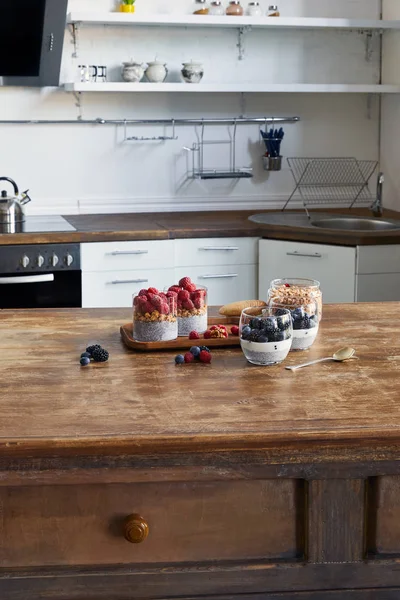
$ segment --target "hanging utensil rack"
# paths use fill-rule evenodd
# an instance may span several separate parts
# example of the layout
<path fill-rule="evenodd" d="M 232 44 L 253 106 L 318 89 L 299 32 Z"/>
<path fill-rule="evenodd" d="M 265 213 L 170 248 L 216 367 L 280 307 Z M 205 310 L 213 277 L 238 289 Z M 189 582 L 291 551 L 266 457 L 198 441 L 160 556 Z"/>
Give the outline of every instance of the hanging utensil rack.
<path fill-rule="evenodd" d="M 305 209 L 308 215 L 308 205 L 347 205 L 351 209 L 356 203 L 363 204 L 370 204 L 374 199 L 369 189 L 369 182 L 379 162 L 370 160 L 358 160 L 352 157 L 344 158 L 287 158 L 288 163 L 296 184 L 295 188 L 282 209 L 284 210 L 296 194 L 300 195 Z"/>

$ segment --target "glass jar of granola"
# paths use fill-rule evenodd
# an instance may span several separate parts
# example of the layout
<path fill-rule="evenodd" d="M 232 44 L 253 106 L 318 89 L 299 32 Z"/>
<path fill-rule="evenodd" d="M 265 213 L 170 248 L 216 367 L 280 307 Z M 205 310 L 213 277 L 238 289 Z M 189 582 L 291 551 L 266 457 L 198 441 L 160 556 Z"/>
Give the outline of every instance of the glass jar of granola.
<path fill-rule="evenodd" d="M 168 296 L 152 287 L 147 290 L 141 290 L 133 299 L 133 337 L 136 341 L 143 342 L 151 342 L 170 341 L 178 338 L 177 301 L 176 296 L 172 295 Z"/>
<path fill-rule="evenodd" d="M 288 278 L 284 279 L 276 279 L 271 281 L 268 293 L 268 302 L 272 301 L 275 304 L 293 307 L 301 307 L 316 301 L 318 312 L 318 319 L 321 320 L 322 314 L 322 294 L 319 282 L 311 279 L 293 278 Z"/>

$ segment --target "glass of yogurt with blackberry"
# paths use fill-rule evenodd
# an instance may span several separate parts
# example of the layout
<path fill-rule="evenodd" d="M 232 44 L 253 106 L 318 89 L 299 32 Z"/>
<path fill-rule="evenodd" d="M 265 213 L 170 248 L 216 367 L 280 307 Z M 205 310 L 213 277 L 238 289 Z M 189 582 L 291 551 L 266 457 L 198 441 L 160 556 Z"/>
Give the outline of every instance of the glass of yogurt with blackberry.
<path fill-rule="evenodd" d="M 310 302 L 301 306 L 295 305 L 280 305 L 270 300 L 269 305 L 276 308 L 278 311 L 287 309 L 290 310 L 293 328 L 293 333 L 291 351 L 302 350 L 307 350 L 312 346 L 316 339 L 319 328 L 319 314 L 317 301 Z"/>
<path fill-rule="evenodd" d="M 261 366 L 268 366 L 278 364 L 285 360 L 290 350 L 292 343 L 293 326 L 291 314 L 288 309 L 271 307 L 263 308 L 256 307 L 243 310 L 241 315 L 239 331 L 240 341 L 242 350 L 246 358 L 250 363 Z"/>

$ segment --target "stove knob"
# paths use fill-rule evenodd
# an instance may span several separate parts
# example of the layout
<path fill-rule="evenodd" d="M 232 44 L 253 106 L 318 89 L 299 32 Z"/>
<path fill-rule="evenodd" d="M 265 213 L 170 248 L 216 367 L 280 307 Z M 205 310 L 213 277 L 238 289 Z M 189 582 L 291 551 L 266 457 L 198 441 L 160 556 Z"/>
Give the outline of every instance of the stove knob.
<path fill-rule="evenodd" d="M 27 268 L 29 266 L 30 262 L 30 260 L 28 256 L 24 255 L 21 260 L 21 264 L 23 268 Z"/>
<path fill-rule="evenodd" d="M 37 259 L 37 263 L 38 267 L 42 267 L 44 264 L 45 260 L 43 256 L 42 255 L 38 255 Z"/>
<path fill-rule="evenodd" d="M 55 254 L 54 253 L 51 259 L 51 265 L 54 267 L 56 267 L 59 262 L 59 259 L 57 255 Z"/>
<path fill-rule="evenodd" d="M 68 267 L 72 265 L 74 261 L 74 259 L 72 255 L 68 253 L 67 254 L 65 258 L 65 262 Z"/>

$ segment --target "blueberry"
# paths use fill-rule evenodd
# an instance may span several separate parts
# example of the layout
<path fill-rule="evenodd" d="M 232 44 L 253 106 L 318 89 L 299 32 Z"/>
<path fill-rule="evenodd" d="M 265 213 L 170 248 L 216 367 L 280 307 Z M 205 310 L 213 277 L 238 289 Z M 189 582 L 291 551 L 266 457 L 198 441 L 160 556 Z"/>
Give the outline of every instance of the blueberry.
<path fill-rule="evenodd" d="M 293 323 L 293 328 L 294 330 L 298 330 L 302 329 L 302 319 L 298 320 L 294 320 Z"/>
<path fill-rule="evenodd" d="M 80 357 L 81 358 L 89 358 L 89 359 L 91 358 L 91 354 L 87 352 L 83 352 Z"/>
<path fill-rule="evenodd" d="M 91 362 L 89 357 L 83 356 L 82 358 L 81 356 L 80 362 L 81 366 L 86 366 L 90 364 L 90 362 Z"/>
<path fill-rule="evenodd" d="M 201 351 L 199 346 L 194 346 L 190 348 L 190 352 L 195 358 L 199 357 Z"/>
<path fill-rule="evenodd" d="M 287 313 L 285 309 L 277 309 L 275 313 L 275 314 L 277 317 L 286 315 Z"/>
<path fill-rule="evenodd" d="M 247 340 L 248 340 L 250 336 L 252 331 L 250 327 L 248 326 L 244 326 L 246 327 L 243 327 L 241 335 L 242 339 Z"/>
<path fill-rule="evenodd" d="M 261 343 L 267 343 L 268 341 L 268 336 L 263 335 L 259 335 L 258 338 L 258 342 Z"/>
<path fill-rule="evenodd" d="M 275 319 L 271 318 L 269 318 L 264 320 L 263 327 L 266 332 L 271 332 L 275 330 L 276 328 L 276 323 Z"/>
<path fill-rule="evenodd" d="M 317 327 L 317 319 L 316 315 L 312 316 L 311 316 L 309 320 L 309 324 L 310 328 L 314 328 Z"/>
<path fill-rule="evenodd" d="M 180 354 L 175 357 L 175 363 L 178 364 L 183 364 L 185 362 L 184 357 L 184 356 Z"/>
<path fill-rule="evenodd" d="M 284 331 L 276 330 L 274 333 L 274 341 L 279 342 L 284 341 L 285 339 L 285 333 Z"/>
<path fill-rule="evenodd" d="M 292 317 L 294 321 L 299 320 L 301 320 L 304 316 L 304 310 L 302 307 L 298 307 L 300 308 L 297 308 L 292 311 Z"/>
<path fill-rule="evenodd" d="M 263 326 L 263 324 L 262 319 L 257 318 L 253 318 L 250 322 L 250 325 L 251 329 L 256 330 L 261 330 Z"/>

